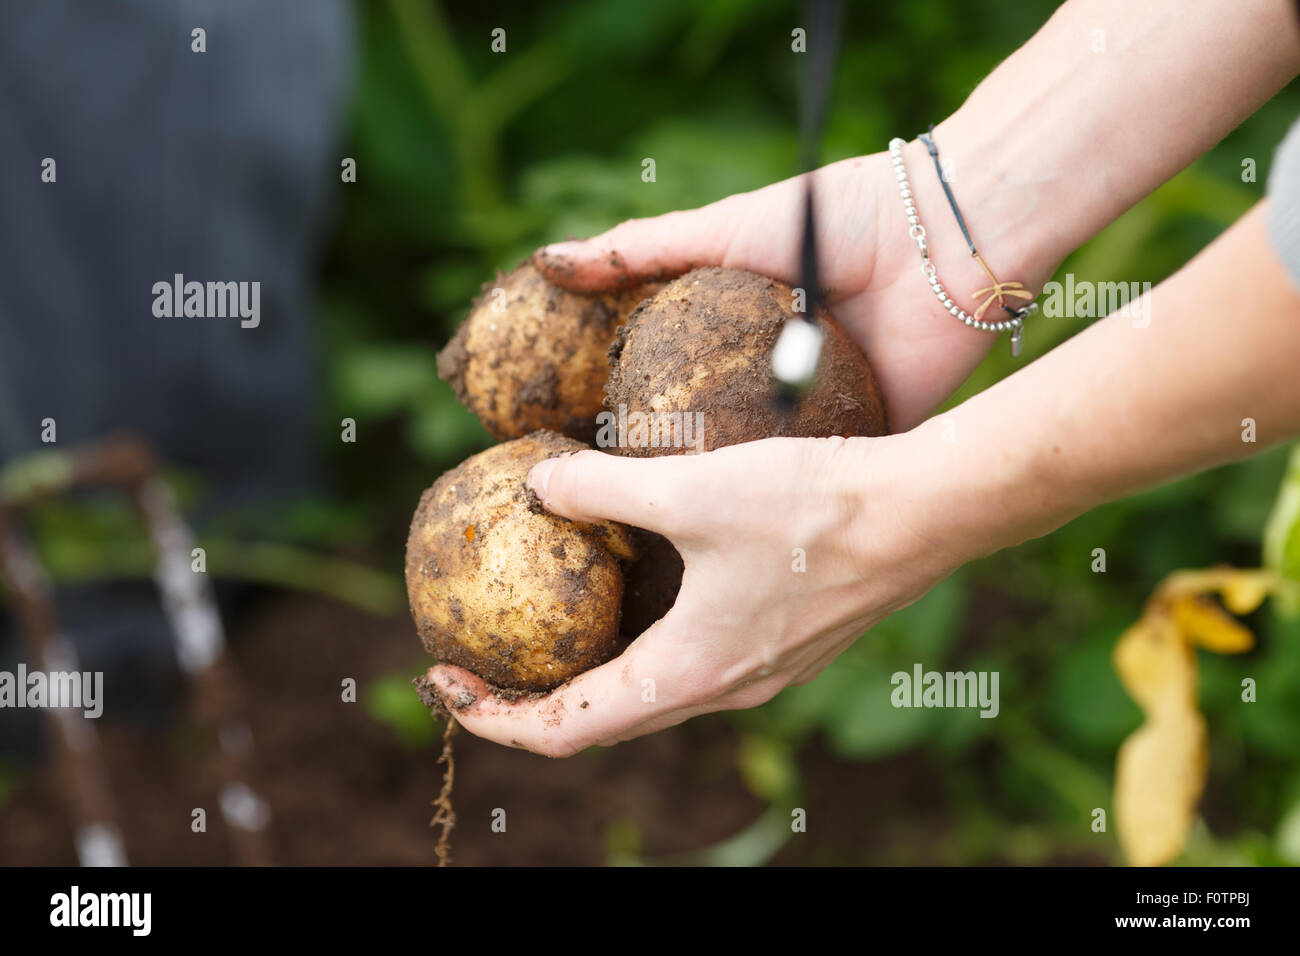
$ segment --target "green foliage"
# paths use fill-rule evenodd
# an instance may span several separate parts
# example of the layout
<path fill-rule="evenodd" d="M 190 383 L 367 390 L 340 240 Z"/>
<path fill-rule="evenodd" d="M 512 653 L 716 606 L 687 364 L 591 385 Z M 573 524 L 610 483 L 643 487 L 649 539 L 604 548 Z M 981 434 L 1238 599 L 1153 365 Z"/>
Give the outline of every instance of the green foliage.
<path fill-rule="evenodd" d="M 758 797 L 772 803 L 794 803 L 799 790 L 798 768 L 795 763 L 792 748 L 784 741 L 770 735 L 758 735 L 742 738 L 738 761 L 739 768 L 748 788 Z"/>
<path fill-rule="evenodd" d="M 436 726 L 430 712 L 413 691 L 410 676 L 406 673 L 396 673 L 373 681 L 361 687 L 359 696 L 368 714 L 377 721 L 391 728 L 401 743 L 412 749 L 426 748 L 434 742 Z"/>
<path fill-rule="evenodd" d="M 1264 535 L 1264 565 L 1293 580 L 1300 581 L 1300 444 L 1293 450 L 1281 487 L 1272 511 L 1269 516 Z M 1300 609 L 1294 601 L 1284 600 L 1282 604 L 1284 611 L 1293 616 L 1300 615 Z"/>

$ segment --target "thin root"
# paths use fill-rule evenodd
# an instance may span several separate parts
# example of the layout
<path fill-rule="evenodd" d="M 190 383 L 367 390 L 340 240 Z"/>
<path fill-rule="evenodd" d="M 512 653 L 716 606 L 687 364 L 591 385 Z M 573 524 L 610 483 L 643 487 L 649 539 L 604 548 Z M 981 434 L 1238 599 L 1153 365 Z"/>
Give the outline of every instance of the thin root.
<path fill-rule="evenodd" d="M 442 752 L 437 763 L 444 765 L 443 782 L 439 795 L 432 803 L 436 810 L 429 826 L 442 828 L 435 850 L 438 860 L 437 867 L 446 867 L 450 861 L 450 837 L 456 822 L 455 813 L 451 801 L 455 769 L 452 740 L 458 726 L 454 718 L 448 713 L 444 727 Z"/>

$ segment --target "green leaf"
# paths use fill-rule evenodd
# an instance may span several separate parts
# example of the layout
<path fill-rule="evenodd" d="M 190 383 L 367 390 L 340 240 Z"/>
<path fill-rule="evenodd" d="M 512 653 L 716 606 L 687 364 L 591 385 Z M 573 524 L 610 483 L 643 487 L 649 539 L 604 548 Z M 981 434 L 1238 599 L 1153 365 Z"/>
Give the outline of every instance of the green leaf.
<path fill-rule="evenodd" d="M 412 451 L 426 461 L 451 462 L 487 447 L 492 440 L 475 415 L 457 402 L 450 386 L 438 381 L 430 391 L 414 408 L 412 417 L 408 423 L 407 440 Z"/>
<path fill-rule="evenodd" d="M 931 712 L 923 708 L 906 707 L 895 708 L 891 701 L 893 671 L 880 667 L 863 676 L 855 694 L 838 715 L 838 720 L 828 728 L 832 748 L 841 756 L 856 758 L 875 757 L 897 752 L 918 742 L 925 736 Z"/>
<path fill-rule="evenodd" d="M 886 622 L 903 633 L 903 655 L 908 665 L 918 659 L 925 661 L 927 669 L 935 669 L 942 663 L 956 638 L 965 615 L 967 594 L 964 578 L 959 573 L 943 581 L 919 601 L 899 612 Z"/>
<path fill-rule="evenodd" d="M 390 727 L 403 745 L 415 749 L 427 746 L 433 742 L 435 735 L 435 723 L 425 705 L 421 703 L 408 674 L 401 673 L 386 676 L 370 683 L 362 689 L 361 698 L 368 714 L 377 721 Z"/>
<path fill-rule="evenodd" d="M 1263 554 L 1265 566 L 1292 580 L 1300 581 L 1300 444 L 1293 450 L 1263 536 Z M 1278 610 L 1293 617 L 1300 612 L 1294 600 L 1279 593 L 1275 602 Z"/>
<path fill-rule="evenodd" d="M 370 346 L 342 355 L 337 362 L 337 400 L 341 411 L 355 417 L 373 418 L 392 414 L 404 408 L 438 383 L 435 354 L 416 346 L 384 344 Z"/>
<path fill-rule="evenodd" d="M 1125 693 L 1113 669 L 1111 658 L 1118 628 L 1094 628 L 1085 639 L 1074 641 L 1054 663 L 1046 688 L 1047 712 L 1053 724 L 1067 735 L 1074 746 L 1102 753 L 1111 753 L 1141 722 L 1140 712 Z"/>
<path fill-rule="evenodd" d="M 774 738 L 762 736 L 747 736 L 742 739 L 737 759 L 740 772 L 750 791 L 756 796 L 770 803 L 791 801 L 798 788 L 799 774 L 791 747 L 786 743 Z"/>

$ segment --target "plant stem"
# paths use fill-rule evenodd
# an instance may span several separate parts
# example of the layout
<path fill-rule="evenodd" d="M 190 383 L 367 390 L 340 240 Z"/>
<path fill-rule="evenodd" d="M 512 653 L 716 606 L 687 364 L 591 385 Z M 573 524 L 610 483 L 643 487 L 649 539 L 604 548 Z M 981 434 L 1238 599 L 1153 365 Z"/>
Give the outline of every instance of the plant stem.
<path fill-rule="evenodd" d="M 218 577 L 288 588 L 326 596 L 379 616 L 391 615 L 401 608 L 405 598 L 401 587 L 394 577 L 353 561 L 319 555 L 286 545 L 205 539 L 201 543 L 205 551 L 208 570 Z M 40 555 L 53 578 L 71 581 L 106 580 L 123 577 L 146 578 L 153 574 L 155 558 L 152 548 L 142 540 L 107 544 L 79 542 L 77 548 L 44 548 Z"/>

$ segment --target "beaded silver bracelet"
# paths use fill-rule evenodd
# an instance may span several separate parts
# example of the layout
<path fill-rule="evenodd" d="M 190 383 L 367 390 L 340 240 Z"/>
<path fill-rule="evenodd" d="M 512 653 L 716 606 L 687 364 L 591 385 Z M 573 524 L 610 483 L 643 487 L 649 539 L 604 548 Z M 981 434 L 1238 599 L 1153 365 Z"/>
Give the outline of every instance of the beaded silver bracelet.
<path fill-rule="evenodd" d="M 1022 350 L 1024 319 L 1037 311 L 1037 304 L 1019 282 L 999 282 L 975 249 L 954 202 L 950 199 L 973 256 L 994 284 L 989 287 L 977 290 L 974 295 L 985 299 L 974 314 L 969 314 L 953 301 L 937 276 L 937 270 L 929 255 L 925 228 L 920 222 L 912 195 L 902 155 L 902 149 L 906 144 L 903 139 L 896 137 L 889 142 L 890 157 L 904 204 L 910 236 L 917 244 L 922 257 L 922 272 L 942 306 L 953 316 L 971 328 L 998 333 L 1011 330 L 1010 346 L 1012 357 L 1019 357 Z M 1012 317 L 999 321 L 984 321 L 983 315 L 995 301 Z M 1031 300 L 1025 306 L 1012 309 L 1004 300 L 1007 295 Z M 937 161 L 937 153 L 932 144 L 928 144 Z"/>

